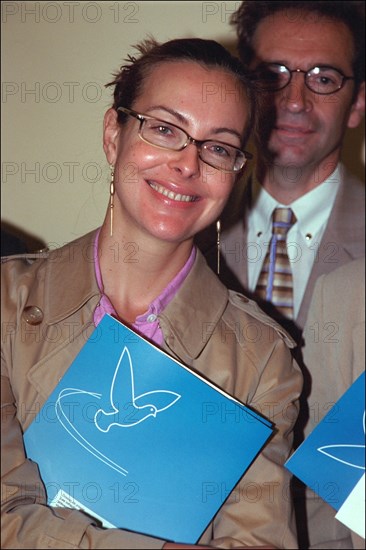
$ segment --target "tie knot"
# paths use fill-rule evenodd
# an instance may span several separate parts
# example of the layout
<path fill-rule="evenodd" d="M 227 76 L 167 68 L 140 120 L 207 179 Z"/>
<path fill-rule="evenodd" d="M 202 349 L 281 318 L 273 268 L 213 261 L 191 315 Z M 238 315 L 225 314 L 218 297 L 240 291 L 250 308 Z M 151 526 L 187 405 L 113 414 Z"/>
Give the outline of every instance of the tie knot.
<path fill-rule="evenodd" d="M 289 230 L 296 221 L 296 217 L 293 212 L 291 208 L 276 208 L 273 212 L 272 218 L 273 224 L 273 233 L 277 234 L 286 235 Z"/>

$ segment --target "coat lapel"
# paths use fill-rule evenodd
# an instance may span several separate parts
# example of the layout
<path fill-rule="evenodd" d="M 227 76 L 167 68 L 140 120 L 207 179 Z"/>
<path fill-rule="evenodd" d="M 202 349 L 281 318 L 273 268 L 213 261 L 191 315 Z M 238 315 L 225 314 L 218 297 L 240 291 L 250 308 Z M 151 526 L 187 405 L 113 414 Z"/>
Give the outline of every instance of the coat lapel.
<path fill-rule="evenodd" d="M 303 328 L 305 324 L 316 281 L 320 275 L 328 273 L 342 265 L 365 254 L 364 221 L 364 189 L 362 184 L 354 178 L 343 173 L 341 184 L 329 219 L 318 250 L 308 281 L 296 321 L 299 327 Z"/>
<path fill-rule="evenodd" d="M 46 399 L 59 381 L 94 329 L 93 318 L 93 313 L 100 299 L 100 293 L 95 279 L 94 262 L 89 258 L 91 248 L 94 242 L 95 231 L 78 240 L 50 253 L 48 259 L 39 270 L 37 282 L 32 288 L 25 306 L 37 306 L 43 313 L 43 322 L 37 326 L 30 327 L 22 315 L 21 322 L 21 331 L 29 340 L 29 356 L 26 361 L 32 365 L 28 372 L 28 379 L 39 395 Z M 40 344 L 32 347 L 31 342 L 36 339 Z M 32 358 L 32 348 L 36 350 L 37 356 Z M 87 253 L 90 261 L 85 261 Z"/>
<path fill-rule="evenodd" d="M 208 266 L 201 252 L 197 250 L 196 260 L 191 271 L 176 295 L 172 301 L 159 316 L 160 325 L 163 331 L 167 348 L 188 365 L 192 365 L 192 360 L 196 359 L 208 342 L 207 334 L 215 328 L 228 304 L 228 291 Z"/>

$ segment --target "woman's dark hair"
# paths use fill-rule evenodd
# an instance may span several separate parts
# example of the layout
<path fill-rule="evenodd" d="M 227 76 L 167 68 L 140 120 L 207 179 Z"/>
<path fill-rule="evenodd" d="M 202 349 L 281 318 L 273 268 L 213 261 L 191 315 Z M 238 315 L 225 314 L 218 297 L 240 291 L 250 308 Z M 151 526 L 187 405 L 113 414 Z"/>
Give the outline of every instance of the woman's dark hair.
<path fill-rule="evenodd" d="M 248 99 L 249 111 L 249 121 L 244 140 L 248 137 L 252 124 L 254 109 L 254 100 L 252 86 L 247 73 L 239 59 L 230 54 L 228 50 L 215 41 L 196 38 L 188 38 L 176 39 L 160 44 L 151 37 L 133 47 L 141 54 L 137 57 L 129 55 L 118 72 L 114 74 L 114 80 L 105 86 L 114 86 L 114 94 L 113 108 L 116 109 L 121 106 L 132 108 L 135 101 L 142 93 L 145 80 L 156 66 L 165 63 L 180 61 L 186 61 L 195 62 L 207 68 L 218 68 L 234 75 Z M 118 120 L 122 125 L 128 116 L 118 111 Z"/>
<path fill-rule="evenodd" d="M 270 16 L 280 12 L 291 21 L 301 18 L 311 21 L 319 21 L 319 32 L 321 32 L 321 22 L 323 18 L 344 23 L 348 28 L 353 38 L 354 46 L 354 53 L 352 63 L 357 88 L 360 83 L 365 80 L 365 2 L 353 0 L 345 1 L 315 1 L 311 0 L 301 1 L 292 0 L 282 1 L 245 0 L 231 17 L 230 22 L 236 29 L 238 40 L 238 50 L 240 58 L 245 66 L 249 65 L 255 54 L 253 44 L 254 35 L 261 21 Z"/>

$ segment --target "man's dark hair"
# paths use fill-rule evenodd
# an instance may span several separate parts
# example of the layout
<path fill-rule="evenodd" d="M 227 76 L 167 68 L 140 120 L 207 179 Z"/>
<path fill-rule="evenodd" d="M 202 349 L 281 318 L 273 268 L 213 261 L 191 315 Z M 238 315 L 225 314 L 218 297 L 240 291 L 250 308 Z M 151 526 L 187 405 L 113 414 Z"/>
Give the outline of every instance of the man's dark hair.
<path fill-rule="evenodd" d="M 333 21 L 340 21 L 348 27 L 353 37 L 354 45 L 354 55 L 352 63 L 356 84 L 360 84 L 365 78 L 365 1 L 291 1 L 269 1 L 245 0 L 231 18 L 230 23 L 236 28 L 238 39 L 238 49 L 239 55 L 245 66 L 249 65 L 255 54 L 253 47 L 253 38 L 259 24 L 263 19 L 276 13 L 281 12 L 291 20 L 295 21 L 304 16 L 309 21 L 314 20 L 314 16 L 327 18 Z"/>

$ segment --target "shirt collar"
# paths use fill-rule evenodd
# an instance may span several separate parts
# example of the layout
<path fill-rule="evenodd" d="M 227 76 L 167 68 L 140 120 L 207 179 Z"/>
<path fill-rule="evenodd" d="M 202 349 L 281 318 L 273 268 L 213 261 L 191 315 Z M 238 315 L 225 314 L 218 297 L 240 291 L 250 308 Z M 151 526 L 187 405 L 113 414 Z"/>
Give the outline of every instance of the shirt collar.
<path fill-rule="evenodd" d="M 155 315 L 159 315 L 165 308 L 170 302 L 174 296 L 181 286 L 186 277 L 190 271 L 194 263 L 196 255 L 196 249 L 197 248 L 193 247 L 190 255 L 187 261 L 183 267 L 162 292 L 150 305 L 146 313 L 137 317 L 136 322 L 145 322 L 148 316 L 152 314 Z"/>
<path fill-rule="evenodd" d="M 251 209 L 249 212 L 249 225 L 255 227 L 259 232 L 264 233 L 271 232 L 272 223 L 271 219 L 273 211 L 279 204 L 262 186 L 253 173 L 252 178 L 252 202 Z"/>
<path fill-rule="evenodd" d="M 292 209 L 298 221 L 298 227 L 300 232 L 304 234 L 304 238 L 308 234 L 313 236 L 318 232 L 328 219 L 334 203 L 341 181 L 341 170 L 339 164 L 331 175 L 319 185 L 289 205 Z"/>
<path fill-rule="evenodd" d="M 250 223 L 261 231 L 266 232 L 271 231 L 271 218 L 273 210 L 277 207 L 290 207 L 293 211 L 297 219 L 298 225 L 298 230 L 305 235 L 309 234 L 313 235 L 317 233 L 328 218 L 336 197 L 343 175 L 343 171 L 340 164 L 339 164 L 330 176 L 319 185 L 298 199 L 287 205 L 283 205 L 274 199 L 261 185 L 254 176 L 252 180 L 253 190 L 253 203 L 252 208 L 249 214 Z"/>

